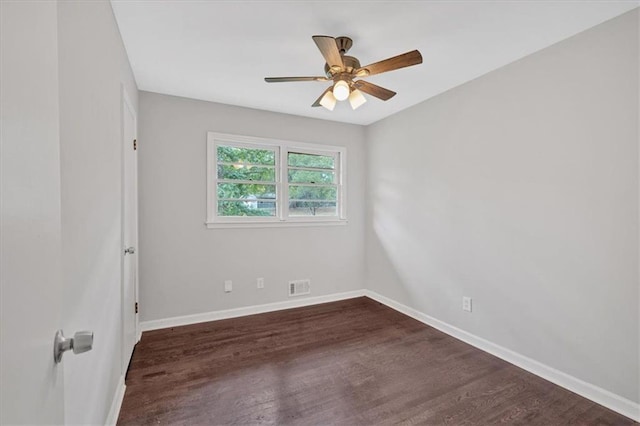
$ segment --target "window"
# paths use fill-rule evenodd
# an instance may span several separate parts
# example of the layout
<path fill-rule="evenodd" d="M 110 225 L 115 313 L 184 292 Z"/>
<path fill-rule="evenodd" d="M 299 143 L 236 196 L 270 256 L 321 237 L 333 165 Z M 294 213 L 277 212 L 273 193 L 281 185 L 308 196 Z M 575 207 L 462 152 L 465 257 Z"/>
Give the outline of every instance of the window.
<path fill-rule="evenodd" d="M 216 185 L 214 189 L 217 199 L 216 214 L 220 217 L 244 217 L 248 216 L 263 217 L 276 217 L 276 159 L 278 154 L 276 148 L 268 148 L 260 149 L 243 146 L 221 143 L 216 146 Z"/>
<path fill-rule="evenodd" d="M 209 132 L 207 146 L 207 226 L 211 228 L 237 226 L 255 226 L 325 224 L 346 224 L 345 205 L 345 176 L 346 148 L 340 147 L 279 141 Z"/>

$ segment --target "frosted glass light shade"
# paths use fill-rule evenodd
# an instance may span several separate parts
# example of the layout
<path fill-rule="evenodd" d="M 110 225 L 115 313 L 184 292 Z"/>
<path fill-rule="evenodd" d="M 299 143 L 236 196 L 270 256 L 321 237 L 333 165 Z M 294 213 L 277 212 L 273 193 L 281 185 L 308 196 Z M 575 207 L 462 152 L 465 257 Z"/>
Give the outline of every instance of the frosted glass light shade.
<path fill-rule="evenodd" d="M 336 99 L 340 101 L 346 100 L 349 97 L 350 91 L 348 83 L 342 80 L 336 82 L 333 88 L 333 94 L 335 98 Z"/>
<path fill-rule="evenodd" d="M 320 101 L 319 103 L 325 108 L 331 111 L 333 111 L 334 108 L 336 104 L 336 99 L 333 94 L 332 91 L 327 91 Z"/>
<path fill-rule="evenodd" d="M 349 101 L 352 108 L 354 110 L 361 106 L 362 105 L 366 102 L 366 99 L 360 90 L 354 89 L 349 96 Z"/>

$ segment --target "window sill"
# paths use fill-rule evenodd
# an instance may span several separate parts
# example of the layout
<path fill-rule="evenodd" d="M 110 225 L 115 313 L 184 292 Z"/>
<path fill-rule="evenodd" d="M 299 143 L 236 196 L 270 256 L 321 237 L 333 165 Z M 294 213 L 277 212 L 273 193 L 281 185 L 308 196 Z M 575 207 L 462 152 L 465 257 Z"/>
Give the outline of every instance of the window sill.
<path fill-rule="evenodd" d="M 269 228 L 292 227 L 312 227 L 335 226 L 344 226 L 348 224 L 348 220 L 312 220 L 310 221 L 289 221 L 267 222 L 263 221 L 261 222 L 257 221 L 251 222 L 205 222 L 206 227 L 209 229 L 222 229 L 245 228 Z"/>

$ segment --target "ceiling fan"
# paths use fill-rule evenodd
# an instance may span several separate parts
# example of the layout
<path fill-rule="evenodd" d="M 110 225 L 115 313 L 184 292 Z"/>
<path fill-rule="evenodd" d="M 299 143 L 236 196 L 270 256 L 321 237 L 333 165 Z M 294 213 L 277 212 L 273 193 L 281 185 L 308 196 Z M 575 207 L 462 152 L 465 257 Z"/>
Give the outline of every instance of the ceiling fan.
<path fill-rule="evenodd" d="M 269 83 L 282 82 L 317 81 L 323 82 L 333 81 L 333 85 L 326 89 L 312 105 L 312 107 L 322 106 L 333 111 L 337 101 L 349 100 L 351 106 L 354 110 L 366 102 L 363 92 L 385 101 L 393 97 L 397 93 L 363 80 L 354 80 L 357 79 L 422 63 L 422 57 L 419 51 L 415 50 L 377 62 L 362 67 L 358 59 L 352 56 L 345 55 L 354 42 L 348 37 L 343 36 L 335 38 L 328 36 L 317 35 L 312 37 L 326 61 L 324 69 L 326 76 L 308 77 L 268 77 L 264 80 Z"/>

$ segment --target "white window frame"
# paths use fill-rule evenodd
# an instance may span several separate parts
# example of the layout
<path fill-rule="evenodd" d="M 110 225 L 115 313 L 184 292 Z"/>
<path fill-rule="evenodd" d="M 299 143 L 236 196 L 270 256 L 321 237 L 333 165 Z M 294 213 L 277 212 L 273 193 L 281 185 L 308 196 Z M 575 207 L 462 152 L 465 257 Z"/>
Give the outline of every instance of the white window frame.
<path fill-rule="evenodd" d="M 206 226 L 211 229 L 218 228 L 234 228 L 257 227 L 343 225 L 347 224 L 346 207 L 346 178 L 347 152 L 346 147 L 329 145 L 298 142 L 211 132 L 207 132 L 207 207 Z M 217 215 L 217 149 L 219 145 L 258 149 L 270 149 L 276 152 L 275 161 L 276 215 L 272 217 L 256 216 L 244 216 L 230 217 Z M 337 193 L 337 216 L 289 216 L 288 152 L 330 156 L 335 158 L 335 173 Z"/>

